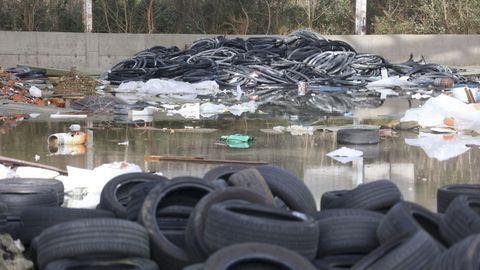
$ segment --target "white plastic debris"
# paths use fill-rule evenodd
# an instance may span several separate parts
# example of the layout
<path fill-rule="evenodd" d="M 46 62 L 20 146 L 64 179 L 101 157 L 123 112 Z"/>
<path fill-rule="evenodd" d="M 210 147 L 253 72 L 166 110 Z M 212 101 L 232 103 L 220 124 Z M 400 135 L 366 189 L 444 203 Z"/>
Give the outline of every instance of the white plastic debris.
<path fill-rule="evenodd" d="M 32 96 L 37 98 L 42 97 L 42 92 L 39 88 L 35 86 L 31 86 L 29 89 L 29 94 Z"/>
<path fill-rule="evenodd" d="M 152 106 L 148 106 L 140 109 L 132 109 L 127 113 L 132 116 L 146 116 L 153 115 L 156 110 L 157 112 L 158 108 Z"/>
<path fill-rule="evenodd" d="M 137 89 L 142 87 L 144 84 L 144 82 L 131 81 L 129 82 L 125 82 L 120 84 L 118 88 L 117 87 L 116 92 L 132 92 L 137 91 Z"/>
<path fill-rule="evenodd" d="M 347 163 L 360 158 L 363 156 L 363 152 L 353 149 L 345 147 L 342 147 L 338 149 L 326 154 L 328 156 L 342 163 Z"/>
<path fill-rule="evenodd" d="M 389 96 L 398 96 L 399 94 L 393 90 L 392 89 L 384 88 L 379 88 L 374 90 L 379 93 L 380 93 L 380 99 L 385 99 Z"/>
<path fill-rule="evenodd" d="M 466 145 L 480 145 L 480 138 L 459 134 L 442 134 L 420 133 L 418 137 L 414 139 L 408 138 L 405 139 L 405 143 L 412 146 L 416 146 L 422 148 L 429 158 L 434 158 L 440 161 L 447 160 L 460 155 L 466 152 L 471 148 Z"/>
<path fill-rule="evenodd" d="M 454 97 L 459 100 L 465 103 L 469 103 L 474 100 L 469 99 L 468 95 L 471 95 L 472 98 L 475 99 L 475 98 L 478 92 L 479 94 L 479 90 L 478 88 L 460 87 L 454 87 L 456 88 L 452 88 L 451 91 Z"/>
<path fill-rule="evenodd" d="M 63 119 L 70 118 L 81 119 L 89 117 L 86 115 L 88 114 L 61 114 L 58 112 L 54 114 L 52 114 L 51 113 L 50 118 L 55 119 Z"/>
<path fill-rule="evenodd" d="M 79 200 L 70 200 L 67 204 L 68 207 L 81 208 L 95 208 L 99 201 L 101 192 L 105 184 L 113 178 L 122 174 L 136 172 L 142 172 L 141 168 L 137 165 L 125 162 L 115 162 L 111 163 L 107 163 L 97 167 L 92 170 L 68 166 L 67 167 L 68 177 L 63 176 L 55 178 L 63 182 L 66 194 L 75 190 L 82 189 L 86 190 L 87 196 Z"/>
<path fill-rule="evenodd" d="M 416 93 L 411 96 L 414 99 L 420 100 L 421 99 L 426 99 L 431 98 L 431 95 L 427 94 L 424 94 Z"/>
<path fill-rule="evenodd" d="M 36 118 L 41 115 L 40 114 L 40 113 L 31 113 L 28 115 L 32 118 Z"/>
<path fill-rule="evenodd" d="M 251 101 L 243 103 L 234 105 L 228 107 L 228 111 L 234 115 L 237 116 L 239 116 L 246 112 L 254 113 L 256 110 L 258 106 L 254 101 Z"/>
<path fill-rule="evenodd" d="M 220 91 L 218 83 L 214 81 L 203 81 L 201 82 L 200 82 L 192 84 L 196 91 L 198 95 L 215 95 Z"/>
<path fill-rule="evenodd" d="M 239 84 L 238 86 L 237 84 L 236 89 L 235 96 L 237 101 L 240 101 L 243 94 L 244 94 Z"/>
<path fill-rule="evenodd" d="M 34 157 L 35 162 L 36 161 L 39 161 L 40 159 L 40 157 L 37 153 Z"/>
<path fill-rule="evenodd" d="M 401 88 L 415 86 L 415 84 L 406 80 L 405 78 L 401 78 L 398 76 L 392 76 L 387 78 L 378 80 L 379 81 L 375 81 L 368 83 L 366 87 L 370 89 L 375 88 L 390 88 L 399 87 Z"/>
<path fill-rule="evenodd" d="M 69 130 L 73 132 L 78 131 L 80 131 L 81 127 L 79 124 L 73 124 L 69 126 Z"/>
<path fill-rule="evenodd" d="M 59 174 L 59 172 L 51 170 L 41 168 L 26 166 L 20 166 L 15 169 L 16 173 L 16 176 L 22 178 L 46 178 L 48 179 L 57 177 Z"/>
<path fill-rule="evenodd" d="M 209 117 L 220 114 L 225 112 L 227 108 L 226 106 L 222 104 L 205 103 L 200 105 L 200 113 L 202 117 Z"/>
<path fill-rule="evenodd" d="M 443 94 L 429 99 L 422 107 L 410 109 L 406 111 L 405 116 L 400 119 L 401 122 L 412 121 L 417 121 L 421 127 L 439 127 L 444 126 L 445 118 L 453 119 L 454 123 L 453 127 L 457 129 L 480 130 L 480 110 L 475 109 L 473 106 L 466 104 L 459 100 Z"/>
<path fill-rule="evenodd" d="M 168 114 L 179 114 L 183 117 L 189 119 L 199 119 L 200 117 L 200 104 L 198 103 L 189 103 L 182 105 L 180 109 L 176 110 L 172 110 L 168 111 Z"/>
<path fill-rule="evenodd" d="M 129 145 L 129 141 L 125 141 L 123 142 L 119 142 L 118 145 L 122 145 L 127 146 Z"/>
<path fill-rule="evenodd" d="M 15 171 L 7 167 L 2 164 L 0 164 L 0 179 L 9 178 L 17 177 Z"/>
<path fill-rule="evenodd" d="M 291 135 L 297 136 L 300 135 L 313 135 L 314 131 L 315 131 L 314 127 L 308 126 L 290 125 L 292 126 L 288 126 L 285 130 L 291 133 Z"/>

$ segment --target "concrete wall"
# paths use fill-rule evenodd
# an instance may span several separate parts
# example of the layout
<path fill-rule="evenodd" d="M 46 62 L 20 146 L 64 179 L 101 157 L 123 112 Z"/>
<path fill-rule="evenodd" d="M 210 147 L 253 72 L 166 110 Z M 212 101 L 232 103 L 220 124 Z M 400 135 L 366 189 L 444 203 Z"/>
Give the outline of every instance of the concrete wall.
<path fill-rule="evenodd" d="M 119 61 L 130 57 L 136 52 L 156 45 L 169 46 L 177 46 L 182 49 L 193 41 L 207 35 L 167 34 L 116 34 L 82 33 L 36 32 L 14 32 L 0 31 L 0 66 L 13 66 L 17 64 L 25 64 L 66 69 L 75 66 L 96 71 L 102 71 L 106 70 Z M 393 62 L 401 62 L 407 59 L 412 52 L 416 57 L 425 56 L 428 62 L 457 66 L 463 66 L 480 65 L 480 35 L 369 35 L 365 36 L 343 35 L 341 36 L 326 36 L 331 39 L 338 39 L 350 43 L 358 52 L 373 53 L 378 54 Z"/>

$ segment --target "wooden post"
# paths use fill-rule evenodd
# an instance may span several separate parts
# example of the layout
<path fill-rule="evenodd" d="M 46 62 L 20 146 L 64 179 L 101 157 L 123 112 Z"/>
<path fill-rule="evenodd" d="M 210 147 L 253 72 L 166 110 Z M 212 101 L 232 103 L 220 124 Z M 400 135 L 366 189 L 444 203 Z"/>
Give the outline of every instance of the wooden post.
<path fill-rule="evenodd" d="M 90 33 L 93 29 L 93 25 L 92 6 L 92 0 L 84 0 L 83 7 L 83 16 L 84 32 Z"/>
<path fill-rule="evenodd" d="M 355 34 L 360 35 L 365 35 L 366 33 L 366 16 L 367 4 L 367 0 L 356 0 L 356 6 L 355 27 Z"/>

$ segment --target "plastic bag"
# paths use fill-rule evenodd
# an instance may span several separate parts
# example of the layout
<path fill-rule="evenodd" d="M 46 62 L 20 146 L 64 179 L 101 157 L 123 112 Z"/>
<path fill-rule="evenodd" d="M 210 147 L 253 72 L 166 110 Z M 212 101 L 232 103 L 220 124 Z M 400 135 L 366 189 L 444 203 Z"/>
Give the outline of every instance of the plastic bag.
<path fill-rule="evenodd" d="M 425 104 L 421 107 L 407 110 L 404 116 L 399 120 L 402 122 L 413 121 L 417 121 L 420 126 L 427 127 L 444 126 L 444 120 L 447 118 L 454 120 L 453 127 L 459 129 L 480 130 L 480 110 L 475 109 L 473 106 L 466 104 L 457 99 L 442 94 L 437 97 L 428 99 Z"/>

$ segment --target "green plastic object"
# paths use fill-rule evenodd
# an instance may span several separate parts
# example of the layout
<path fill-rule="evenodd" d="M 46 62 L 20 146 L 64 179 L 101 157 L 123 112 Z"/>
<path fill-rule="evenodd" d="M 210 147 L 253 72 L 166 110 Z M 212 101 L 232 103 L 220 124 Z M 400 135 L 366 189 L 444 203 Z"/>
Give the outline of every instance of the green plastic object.
<path fill-rule="evenodd" d="M 242 149 L 250 148 L 252 141 L 253 143 L 253 137 L 247 135 L 237 134 L 231 134 L 233 135 L 229 135 L 221 136 L 221 140 L 226 142 L 225 143 L 231 148 Z"/>

